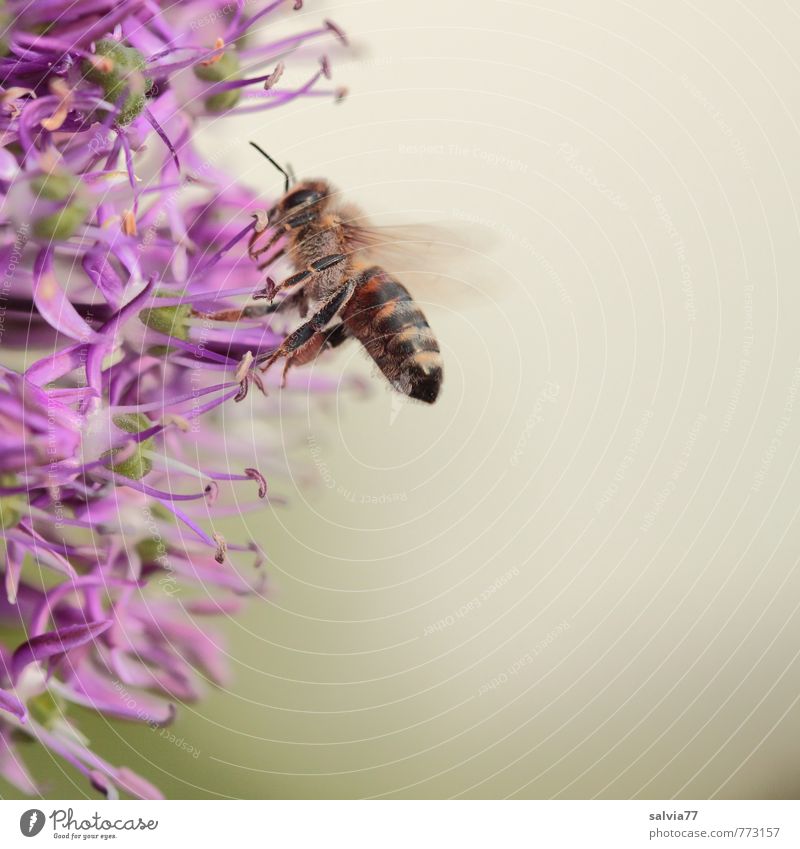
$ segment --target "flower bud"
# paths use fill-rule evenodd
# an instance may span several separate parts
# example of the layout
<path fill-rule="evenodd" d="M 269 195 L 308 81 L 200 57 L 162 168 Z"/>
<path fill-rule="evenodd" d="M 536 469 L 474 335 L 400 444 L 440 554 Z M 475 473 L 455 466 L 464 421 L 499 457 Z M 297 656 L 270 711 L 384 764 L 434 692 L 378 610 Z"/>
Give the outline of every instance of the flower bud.
<path fill-rule="evenodd" d="M 17 525 L 21 517 L 21 508 L 25 503 L 25 499 L 23 495 L 7 495 L 5 496 L 0 496 L 0 530 L 4 531 L 9 530 Z M 15 487 L 18 483 L 18 477 L 14 474 L 0 474 L 0 487 Z"/>
<path fill-rule="evenodd" d="M 194 66 L 194 73 L 201 80 L 212 83 L 227 82 L 235 80 L 238 76 L 240 71 L 239 59 L 234 51 L 228 50 L 219 57 L 219 59 L 210 64 Z M 214 114 L 222 113 L 234 107 L 240 99 L 240 88 L 233 88 L 208 95 L 204 101 L 207 111 Z"/>
<path fill-rule="evenodd" d="M 139 318 L 145 326 L 160 333 L 185 341 L 189 339 L 189 329 L 188 320 L 191 314 L 191 308 L 187 305 L 178 305 L 176 306 L 145 308 L 139 312 Z"/>
<path fill-rule="evenodd" d="M 87 207 L 80 202 L 76 202 L 34 220 L 33 225 L 33 233 L 37 238 L 48 241 L 65 240 L 71 237 L 84 222 L 88 213 Z"/>
<path fill-rule="evenodd" d="M 153 80 L 145 76 L 146 62 L 145 57 L 138 50 L 111 39 L 101 39 L 96 43 L 95 52 L 96 56 L 103 57 L 108 61 L 96 61 L 84 60 L 83 71 L 87 79 L 101 87 L 106 101 L 118 105 L 119 109 L 117 124 L 124 126 L 134 120 L 145 109 L 146 95 L 152 87 Z M 124 100 L 118 104 L 124 94 Z"/>
<path fill-rule="evenodd" d="M 118 463 L 108 463 L 105 467 L 116 473 L 134 480 L 139 480 L 152 470 L 152 462 L 145 454 L 152 446 L 152 439 L 147 439 L 141 442 L 136 443 L 131 454 L 129 447 L 121 447 L 112 449 L 101 456 L 106 457 L 113 457 L 125 451 L 125 457 Z M 113 416 L 113 423 L 121 430 L 127 433 L 139 433 L 150 428 L 152 424 L 147 417 L 142 414 L 135 413 Z"/>

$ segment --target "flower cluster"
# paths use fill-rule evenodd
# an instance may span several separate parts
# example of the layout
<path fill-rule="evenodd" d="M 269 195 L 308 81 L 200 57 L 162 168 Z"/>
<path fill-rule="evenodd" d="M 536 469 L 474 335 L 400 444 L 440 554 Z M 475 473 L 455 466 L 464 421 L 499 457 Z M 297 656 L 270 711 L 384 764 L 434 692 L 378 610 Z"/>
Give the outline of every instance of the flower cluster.
<path fill-rule="evenodd" d="M 0 13 L 0 341 L 4 353 L 0 367 L 0 635 L 0 775 L 28 794 L 40 792 L 19 754 L 16 740 L 32 737 L 84 775 L 93 787 L 112 798 L 122 792 L 142 797 L 159 796 L 156 788 L 124 767 L 114 766 L 93 752 L 70 712 L 72 703 L 154 726 L 171 722 L 175 703 L 199 697 L 203 683 L 225 681 L 219 638 L 205 617 L 231 613 L 264 583 L 260 548 L 252 541 L 228 542 L 214 528 L 223 488 L 251 487 L 253 501 L 268 496 L 265 478 L 243 458 L 238 468 L 203 467 L 219 438 L 218 407 L 243 397 L 252 379 L 251 362 L 274 348 L 279 338 L 265 320 L 230 326 L 207 318 L 259 289 L 265 278 L 243 249 L 261 201 L 199 155 L 192 137 L 199 121 L 278 107 L 300 96 L 340 94 L 318 86 L 330 72 L 324 57 L 304 83 L 283 86 L 283 58 L 323 39 L 344 39 L 332 23 L 270 41 L 263 35 L 273 17 L 299 9 L 301 0 L 205 0 L 201 2 L 8 0 Z"/>

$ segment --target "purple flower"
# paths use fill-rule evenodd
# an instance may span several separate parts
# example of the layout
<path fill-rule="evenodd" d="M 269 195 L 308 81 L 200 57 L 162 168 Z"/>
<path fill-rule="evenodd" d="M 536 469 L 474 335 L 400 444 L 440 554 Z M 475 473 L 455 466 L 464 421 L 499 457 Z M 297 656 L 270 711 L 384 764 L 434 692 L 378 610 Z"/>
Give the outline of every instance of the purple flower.
<path fill-rule="evenodd" d="M 19 473 L 32 479 L 45 473 L 50 463 L 56 463 L 75 456 L 80 444 L 80 432 L 84 418 L 56 397 L 54 392 L 47 392 L 21 375 L 0 366 L 0 473 L 7 482 Z"/>
<path fill-rule="evenodd" d="M 122 0 L 67 4 L 51 0 L 7 2 L 9 23 L 0 53 L 0 339 L 8 356 L 25 351 L 0 367 L 0 528 L 3 538 L 0 626 L 16 638 L 0 644 L 0 775 L 28 794 L 39 792 L 15 745 L 21 735 L 35 739 L 84 775 L 90 785 L 106 795 L 159 796 L 147 781 L 96 756 L 75 721 L 72 704 L 156 728 L 173 720 L 176 704 L 201 697 L 205 684 L 227 681 L 221 637 L 205 620 L 212 615 L 236 613 L 246 597 L 264 592 L 263 554 L 252 540 L 226 540 L 214 527 L 233 486 L 248 487 L 254 504 L 268 495 L 267 482 L 244 453 L 237 468 L 198 467 L 197 457 L 213 457 L 220 438 L 213 410 L 242 398 L 255 378 L 249 366 L 282 338 L 266 319 L 232 328 L 204 318 L 263 288 L 266 274 L 247 257 L 246 240 L 264 203 L 199 156 L 192 137 L 199 120 L 274 108 L 301 96 L 341 96 L 341 91 L 319 88 L 331 73 L 327 59 L 315 55 L 314 68 L 295 86 L 284 85 L 284 59 L 345 38 L 331 22 L 270 42 L 269 18 L 300 8 L 299 0 L 164 3 Z M 330 388 L 301 376 L 293 379 L 305 390 Z"/>

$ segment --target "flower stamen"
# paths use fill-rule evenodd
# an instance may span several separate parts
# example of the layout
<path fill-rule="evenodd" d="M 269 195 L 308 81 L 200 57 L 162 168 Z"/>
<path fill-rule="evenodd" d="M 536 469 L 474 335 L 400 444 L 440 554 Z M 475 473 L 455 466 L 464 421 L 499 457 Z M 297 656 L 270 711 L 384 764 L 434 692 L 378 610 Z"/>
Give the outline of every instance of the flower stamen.
<path fill-rule="evenodd" d="M 55 78 L 50 80 L 50 89 L 52 93 L 60 98 L 60 100 L 52 116 L 41 120 L 40 125 L 46 130 L 52 132 L 60 128 L 63 124 L 70 110 L 72 99 L 72 91 L 62 79 Z"/>
<path fill-rule="evenodd" d="M 216 532 L 212 534 L 212 539 L 216 542 L 217 546 L 214 557 L 215 561 L 220 564 L 224 564 L 227 550 L 227 543 L 224 537 Z"/>
<path fill-rule="evenodd" d="M 257 482 L 259 487 L 258 492 L 258 497 L 262 499 L 266 497 L 267 493 L 267 482 L 263 475 L 256 469 L 251 467 L 249 467 L 244 470 L 247 477 L 252 479 Z"/>
<path fill-rule="evenodd" d="M 254 360 L 254 357 L 252 351 L 248 350 L 242 358 L 236 370 L 234 380 L 239 383 L 245 380 Z"/>

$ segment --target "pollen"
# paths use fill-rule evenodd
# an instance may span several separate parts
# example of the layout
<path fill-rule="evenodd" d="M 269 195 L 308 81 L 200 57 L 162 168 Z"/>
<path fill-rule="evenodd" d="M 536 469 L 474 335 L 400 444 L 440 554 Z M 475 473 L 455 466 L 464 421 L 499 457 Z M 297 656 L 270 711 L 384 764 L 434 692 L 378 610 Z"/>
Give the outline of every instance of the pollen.
<path fill-rule="evenodd" d="M 214 65 L 222 59 L 224 55 L 224 52 L 219 52 L 210 58 L 199 63 L 201 65 L 206 67 Z M 221 51 L 225 43 L 221 37 L 218 37 L 215 42 L 215 50 Z"/>
<path fill-rule="evenodd" d="M 51 117 L 43 119 L 39 122 L 44 129 L 52 132 L 60 128 L 63 124 L 70 110 L 72 98 L 72 91 L 62 79 L 55 78 L 50 80 L 50 89 L 52 93 L 60 98 L 60 101 Z"/>
<path fill-rule="evenodd" d="M 132 210 L 125 210 L 122 216 L 122 230 L 125 235 L 132 236 L 136 236 L 138 231 L 135 217 Z"/>
<path fill-rule="evenodd" d="M 188 432 L 191 427 L 189 420 L 185 417 L 176 413 L 171 412 L 162 417 L 162 423 L 166 425 L 173 425 L 183 432 Z"/>
<path fill-rule="evenodd" d="M 105 56 L 96 54 L 92 54 L 85 58 L 86 60 L 94 69 L 100 73 L 107 74 L 114 70 L 115 65 L 113 59 L 109 56 Z"/>

